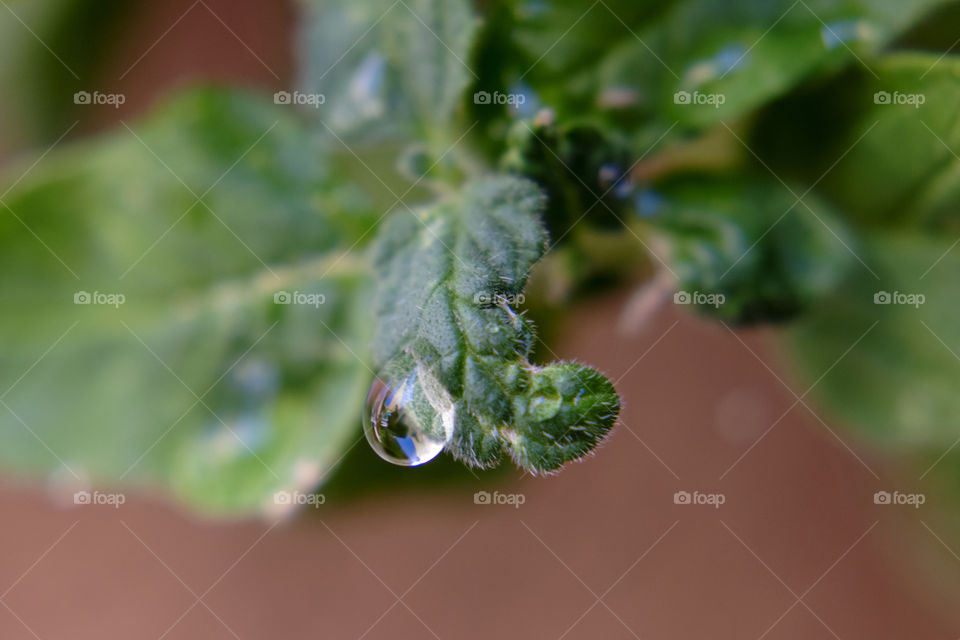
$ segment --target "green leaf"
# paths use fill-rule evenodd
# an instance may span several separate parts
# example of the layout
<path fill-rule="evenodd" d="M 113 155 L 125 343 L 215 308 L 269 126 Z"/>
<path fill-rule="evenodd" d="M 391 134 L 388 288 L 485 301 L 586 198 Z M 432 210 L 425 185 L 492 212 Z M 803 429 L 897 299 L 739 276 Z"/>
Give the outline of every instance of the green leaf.
<path fill-rule="evenodd" d="M 603 5 L 579 6 L 563 21 L 557 20 L 552 37 L 533 38 L 528 55 L 534 61 L 553 43 L 557 45 L 534 65 L 526 79 L 548 104 L 559 109 L 561 117 L 581 115 L 585 108 L 597 112 L 614 123 L 648 121 L 657 129 L 679 121 L 682 128 L 704 128 L 741 115 L 784 93 L 812 74 L 870 60 L 870 56 L 929 10 L 945 3 L 941 0 L 923 0 L 909 3 L 896 0 L 810 0 L 798 3 L 791 0 L 737 0 L 719 3 L 712 0 L 689 0 L 658 12 L 659 3 L 640 3 L 628 10 Z M 603 43 L 602 50 L 580 59 L 590 62 L 581 69 L 567 62 L 583 51 L 574 44 L 579 39 Z"/>
<path fill-rule="evenodd" d="M 723 177 L 689 176 L 660 185 L 655 193 L 661 208 L 651 220 L 665 241 L 670 266 L 677 279 L 677 302 L 726 320 L 741 323 L 790 319 L 818 302 L 836 286 L 852 262 L 853 242 L 845 228 L 822 201 L 809 194 L 798 200 L 803 191 L 771 181 L 738 179 Z"/>
<path fill-rule="evenodd" d="M 467 0 L 380 0 L 365 2 L 304 0 L 305 17 L 300 39 L 301 58 L 304 62 L 299 83 L 303 91 L 323 94 L 327 101 L 318 114 L 325 123 L 343 134 L 398 135 L 446 141 L 463 92 L 475 75 L 469 65 L 470 51 L 478 24 Z"/>
<path fill-rule="evenodd" d="M 534 341 L 531 324 L 509 306 L 520 300 L 530 268 L 544 253 L 547 240 L 540 218 L 545 204 L 541 192 L 528 181 L 509 177 L 490 177 L 471 182 L 459 193 L 429 207 L 412 212 L 396 211 L 380 231 L 373 253 L 377 285 L 374 308 L 377 323 L 372 357 L 386 383 L 396 385 L 413 371 L 427 373 L 416 378 L 420 388 L 429 380 L 440 384 L 441 392 L 424 390 L 425 395 L 443 396 L 443 401 L 420 402 L 413 410 L 417 424 L 433 426 L 452 405 L 456 425 L 446 451 L 467 463 L 482 467 L 493 467 L 505 453 L 526 469 L 538 472 L 554 471 L 567 461 L 586 455 L 612 427 L 619 412 L 619 399 L 609 380 L 591 369 L 574 363 L 556 363 L 537 368 L 527 360 Z"/>
<path fill-rule="evenodd" d="M 16 171 L 0 208 L 0 297 L 4 310 L 0 322 L 0 393 L 1 464 L 10 469 L 38 473 L 57 468 L 100 483 L 124 482 L 170 485 L 188 502 L 214 511 L 247 512 L 270 507 L 273 491 L 313 488 L 356 436 L 362 398 L 371 374 L 359 355 L 369 339 L 366 264 L 341 249 L 355 243 L 374 217 L 368 195 L 343 186 L 324 143 L 307 135 L 290 109 L 247 95 L 201 89 L 174 99 L 137 127 L 52 152 L 18 181 Z M 301 294 L 288 305 L 279 293 Z"/>
<path fill-rule="evenodd" d="M 956 284 L 960 268 L 960 252 L 951 249 L 952 240 L 910 235 L 875 234 L 866 238 L 859 252 L 879 277 L 854 269 L 845 285 L 821 304 L 789 336 L 792 354 L 808 385 L 817 382 L 812 392 L 817 401 L 849 428 L 891 447 L 906 444 L 937 447 L 951 446 L 960 434 L 960 409 L 958 405 L 957 380 L 960 373 L 960 328 L 956 322 L 957 308 Z"/>
<path fill-rule="evenodd" d="M 857 108 L 854 123 L 831 144 L 826 155 L 831 163 L 846 150 L 850 149 L 824 179 L 822 189 L 855 221 L 874 226 L 916 226 L 958 229 L 955 204 L 960 196 L 960 171 L 956 155 L 960 152 L 960 57 L 929 54 L 900 54 L 882 59 L 875 68 L 879 78 L 865 77 L 843 99 Z"/>

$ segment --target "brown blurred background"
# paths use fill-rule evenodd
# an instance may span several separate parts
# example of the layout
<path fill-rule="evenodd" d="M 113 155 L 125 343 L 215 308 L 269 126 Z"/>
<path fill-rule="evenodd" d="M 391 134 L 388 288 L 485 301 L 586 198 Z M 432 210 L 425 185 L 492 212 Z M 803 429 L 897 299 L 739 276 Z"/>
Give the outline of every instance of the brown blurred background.
<path fill-rule="evenodd" d="M 557 354 L 590 362 L 615 380 L 625 403 L 621 423 L 598 454 L 554 477 L 534 478 L 512 471 L 436 490 L 400 488 L 331 499 L 288 523 L 208 522 L 149 495 L 129 496 L 123 507 L 60 508 L 41 490 L 9 481 L 0 493 L 0 639 L 171 638 L 709 638 L 858 638 L 960 638 L 960 614 L 952 597 L 960 586 L 959 546 L 938 530 L 933 503 L 918 509 L 873 504 L 873 492 L 901 485 L 894 459 L 852 442 L 842 443 L 788 391 L 803 392 L 778 356 L 774 332 L 729 333 L 723 326 L 666 311 L 634 337 L 619 334 L 616 321 L 628 294 L 615 293 L 587 302 L 567 321 Z M 168 0 L 143 5 L 121 38 L 99 85 L 129 97 L 123 108 L 97 107 L 81 122 L 76 136 L 108 127 L 118 119 L 132 119 L 176 85 L 212 80 L 276 90 L 288 86 L 292 67 L 291 35 L 296 13 L 288 3 Z M 673 504 L 677 490 L 723 495 L 722 506 Z M 521 495 L 521 506 L 474 504 L 476 491 Z"/>

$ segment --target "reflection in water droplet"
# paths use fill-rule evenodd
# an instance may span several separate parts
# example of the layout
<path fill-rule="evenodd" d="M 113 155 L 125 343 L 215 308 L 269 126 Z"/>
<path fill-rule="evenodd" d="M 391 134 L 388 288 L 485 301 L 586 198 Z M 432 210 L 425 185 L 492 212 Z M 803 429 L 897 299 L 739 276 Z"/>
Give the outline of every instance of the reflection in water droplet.
<path fill-rule="evenodd" d="M 381 458 L 397 465 L 414 466 L 422 464 L 435 458 L 452 438 L 455 426 L 455 410 L 452 400 L 434 376 L 428 372 L 425 366 L 416 365 L 411 372 L 392 384 L 387 377 L 377 377 L 372 383 L 365 408 L 364 421 L 364 431 L 370 445 Z"/>
<path fill-rule="evenodd" d="M 872 34 L 868 24 L 863 19 L 849 19 L 847 20 L 842 20 L 823 25 L 821 29 L 821 38 L 827 49 L 833 49 L 850 42 L 861 40 L 869 40 Z"/>

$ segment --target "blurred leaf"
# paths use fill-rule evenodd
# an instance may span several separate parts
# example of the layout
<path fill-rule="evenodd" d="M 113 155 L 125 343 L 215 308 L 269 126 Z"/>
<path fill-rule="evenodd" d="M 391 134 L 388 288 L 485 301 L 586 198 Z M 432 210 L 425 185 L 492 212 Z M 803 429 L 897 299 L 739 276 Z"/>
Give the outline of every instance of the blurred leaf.
<path fill-rule="evenodd" d="M 789 335 L 793 356 L 809 384 L 817 383 L 812 392 L 818 401 L 844 424 L 872 439 L 890 445 L 951 446 L 960 434 L 960 410 L 956 385 L 960 369 L 960 326 L 956 323 L 957 307 L 956 283 L 960 269 L 960 252 L 951 249 L 952 240 L 902 234 L 867 236 L 859 252 L 880 278 L 876 279 L 864 270 L 852 270 L 850 280 L 822 304 L 811 310 L 811 314 Z"/>
<path fill-rule="evenodd" d="M 897 34 L 944 0 L 923 0 L 907 3 L 896 0 L 806 0 L 737 0 L 730 2 L 692 0 L 675 3 L 666 11 L 657 11 L 659 3 L 639 3 L 631 9 L 602 3 L 576 7 L 564 22 L 557 17 L 553 37 L 542 35 L 534 40 L 528 55 L 533 59 L 542 56 L 525 77 L 546 103 L 559 109 L 561 117 L 582 114 L 583 109 L 598 110 L 612 122 L 627 118 L 634 126 L 646 120 L 659 128 L 680 121 L 682 128 L 702 128 L 736 117 L 785 92 L 815 72 L 867 60 Z M 596 57 L 581 54 L 586 48 L 573 45 L 582 39 L 603 44 L 596 56 L 603 56 L 598 73 Z M 566 61 L 574 55 L 591 63 L 580 73 Z M 545 47 L 555 45 L 545 56 Z"/>
<path fill-rule="evenodd" d="M 369 336 L 364 262 L 342 252 L 366 231 L 373 215 L 368 196 L 341 183 L 324 143 L 305 134 L 289 108 L 244 95 L 202 89 L 172 100 L 139 127 L 53 152 L 18 180 L 15 175 L 0 207 L 0 268 L 3 272 L 0 365 L 2 463 L 9 468 L 38 472 L 60 467 L 98 481 L 169 483 L 189 502 L 212 510 L 244 512 L 268 507 L 274 490 L 313 488 L 357 435 L 360 404 L 371 374 L 361 359 Z"/>
<path fill-rule="evenodd" d="M 446 143 L 437 150 L 442 153 L 452 140 L 447 140 L 462 93 L 474 75 L 469 66 L 470 50 L 478 25 L 467 0 L 379 0 L 364 2 L 304 0 L 304 18 L 300 41 L 302 66 L 299 84 L 303 91 L 323 94 L 327 101 L 320 111 L 320 119 L 342 134 L 361 134 L 366 137 L 398 135 Z"/>
<path fill-rule="evenodd" d="M 943 4 L 943 0 L 923 0 L 907 3 L 896 0 L 845 1 L 823 0 L 795 3 L 791 1 L 746 0 L 722 4 L 704 0 L 683 5 L 662 25 L 657 25 L 641 36 L 673 72 L 667 71 L 664 66 L 645 63 L 640 69 L 653 69 L 655 76 L 639 84 L 641 91 L 656 91 L 653 101 L 661 118 L 675 119 L 686 125 L 706 126 L 743 113 L 786 91 L 813 72 L 837 67 L 842 64 L 871 65 L 870 56 L 931 8 Z M 635 53 L 631 58 L 638 67 L 641 59 L 647 61 L 651 53 L 634 45 Z M 723 96 L 721 104 L 710 104 L 709 96 Z M 689 92 L 690 100 L 683 104 L 686 94 L 675 97 L 676 91 Z M 694 104 L 699 98 L 708 101 L 700 105 Z"/>
<path fill-rule="evenodd" d="M 619 399 L 611 383 L 596 371 L 574 363 L 556 363 L 537 368 L 526 360 L 534 344 L 531 324 L 511 309 L 523 292 L 529 270 L 545 251 L 547 238 L 540 219 L 545 203 L 541 192 L 529 181 L 503 176 L 474 180 L 459 193 L 418 212 L 396 212 L 380 231 L 373 255 L 378 285 L 374 304 L 377 326 L 373 344 L 374 359 L 384 383 L 412 399 L 405 419 L 435 440 L 446 441 L 444 432 L 452 431 L 446 450 L 459 459 L 478 467 L 494 467 L 506 453 L 521 466 L 533 472 L 551 471 L 588 453 L 606 434 L 618 416 Z"/>
<path fill-rule="evenodd" d="M 921 20 L 897 38 L 892 47 L 899 50 L 918 50 L 944 52 L 951 50 L 956 42 L 956 26 L 960 18 L 960 4 L 954 2 L 940 5 L 936 10 L 930 12 Z"/>
<path fill-rule="evenodd" d="M 565 69 L 570 73 L 595 70 L 596 61 L 608 53 L 612 43 L 618 43 L 630 37 L 630 30 L 653 22 L 674 3 L 669 0 L 606 0 L 602 3 L 587 3 L 577 0 L 525 1 L 510 0 L 515 27 L 514 39 L 517 49 L 526 57 L 521 61 L 525 66 L 521 71 L 537 75 Z"/>
<path fill-rule="evenodd" d="M 900 54 L 882 59 L 875 67 L 880 79 L 865 78 L 854 93 L 843 97 L 860 108 L 854 123 L 843 135 L 832 139 L 827 157 L 836 158 L 853 146 L 823 180 L 821 189 L 855 220 L 866 225 L 902 225 L 958 229 L 957 204 L 960 199 L 960 118 L 960 57 L 928 54 Z"/>
<path fill-rule="evenodd" d="M 785 320 L 793 317 L 819 301 L 835 287 L 851 263 L 852 240 L 845 228 L 821 201 L 809 194 L 798 200 L 803 191 L 786 187 L 776 182 L 700 176 L 677 179 L 659 186 L 655 194 L 659 208 L 651 221 L 664 236 L 669 254 L 668 261 L 677 278 L 678 303 L 695 305 L 698 310 L 737 323 Z"/>

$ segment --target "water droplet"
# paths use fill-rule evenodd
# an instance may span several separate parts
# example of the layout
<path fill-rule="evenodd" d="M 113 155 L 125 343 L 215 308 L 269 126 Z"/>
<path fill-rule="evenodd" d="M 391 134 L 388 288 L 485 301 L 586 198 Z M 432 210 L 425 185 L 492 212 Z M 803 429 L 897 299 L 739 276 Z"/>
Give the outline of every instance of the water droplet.
<path fill-rule="evenodd" d="M 364 432 L 372 448 L 381 458 L 397 465 L 414 466 L 428 462 L 437 456 L 452 438 L 455 426 L 455 407 L 448 393 L 424 365 L 415 365 L 406 373 L 398 376 L 394 373 L 378 376 L 372 383 L 365 408 L 364 421 Z M 387 367 L 390 372 L 395 367 Z"/>
<path fill-rule="evenodd" d="M 535 116 L 543 107 L 542 102 L 538 95 L 530 85 L 522 82 L 519 82 L 512 85 L 509 92 L 513 99 L 514 105 L 508 110 L 510 114 L 517 117 L 530 118 Z"/>
<path fill-rule="evenodd" d="M 869 40 L 873 35 L 872 31 L 867 23 L 861 19 L 850 19 L 846 20 L 842 20 L 823 25 L 821 29 L 821 38 L 824 44 L 827 49 L 834 49 L 852 41 Z"/>
<path fill-rule="evenodd" d="M 517 7 L 517 15 L 523 18 L 530 19 L 537 18 L 549 14 L 551 8 L 549 3 L 542 0 L 530 0 L 526 2 L 520 3 Z"/>
<path fill-rule="evenodd" d="M 747 55 L 748 51 L 739 45 L 731 45 L 721 49 L 713 58 L 715 66 L 724 74 L 735 70 L 742 64 Z"/>
<path fill-rule="evenodd" d="M 663 196 L 656 192 L 650 189 L 644 189 L 637 194 L 634 200 L 634 205 L 638 216 L 647 218 L 653 217 L 660 213 L 663 209 L 665 204 Z"/>
<path fill-rule="evenodd" d="M 738 45 L 729 45 L 722 48 L 715 54 L 709 58 L 695 62 L 689 66 L 685 75 L 683 86 L 691 88 L 700 86 L 712 80 L 718 79 L 734 71 L 743 65 L 748 56 L 748 49 Z"/>
<path fill-rule="evenodd" d="M 331 119 L 337 126 L 344 127 L 353 126 L 362 122 L 382 117 L 387 111 L 385 91 L 387 64 L 386 58 L 377 51 L 370 51 L 357 67 L 347 86 L 346 99 L 335 104 L 332 110 Z"/>

